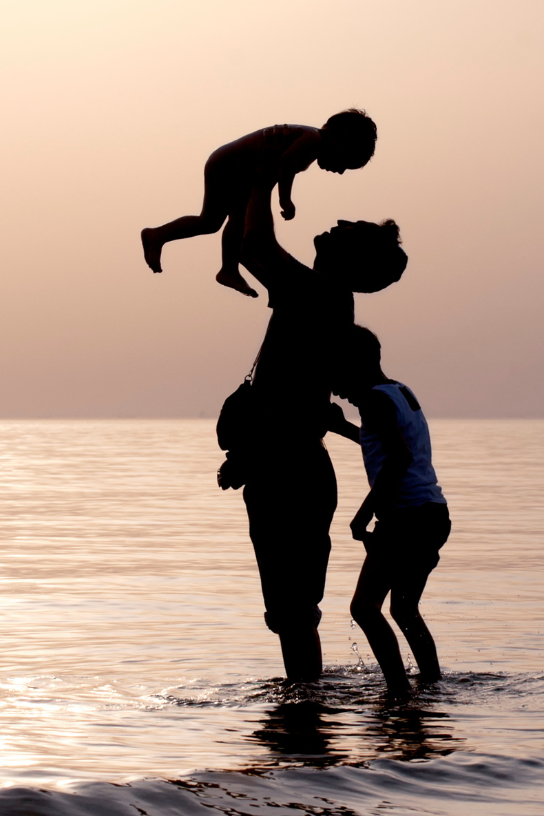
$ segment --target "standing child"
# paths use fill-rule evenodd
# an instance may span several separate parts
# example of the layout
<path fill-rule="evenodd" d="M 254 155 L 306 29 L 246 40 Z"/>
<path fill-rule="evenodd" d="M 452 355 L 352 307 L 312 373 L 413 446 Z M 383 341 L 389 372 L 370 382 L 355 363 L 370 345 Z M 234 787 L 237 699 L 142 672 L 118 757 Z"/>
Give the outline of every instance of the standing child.
<path fill-rule="evenodd" d="M 185 216 L 156 228 L 147 228 L 142 231 L 142 241 L 146 262 L 154 272 L 161 272 L 161 253 L 163 245 L 170 241 L 217 232 L 228 218 L 222 237 L 222 267 L 216 277 L 219 283 L 253 297 L 258 295 L 240 275 L 238 265 L 244 231 L 245 215 L 255 173 L 258 167 L 266 168 L 274 177 L 278 184 L 283 219 L 290 220 L 295 216 L 295 207 L 291 199 L 292 184 L 296 174 L 307 169 L 315 159 L 322 169 L 341 174 L 347 169 L 363 168 L 373 155 L 377 133 L 375 123 L 362 110 L 350 109 L 330 117 L 322 128 L 297 125 L 277 125 L 256 131 L 219 148 L 209 158 L 204 169 L 205 189 L 203 206 L 200 215 Z"/>
<path fill-rule="evenodd" d="M 429 575 L 439 562 L 439 550 L 447 540 L 451 527 L 446 500 L 438 484 L 432 463 L 429 431 L 424 415 L 412 391 L 401 383 L 387 378 L 381 370 L 379 340 L 371 331 L 360 326 L 353 326 L 335 376 L 334 392 L 359 408 L 362 424 L 360 430 L 340 417 L 341 409 L 336 410 L 333 430 L 355 440 L 359 434 L 366 471 L 371 489 L 351 524 L 353 537 L 364 542 L 367 553 L 351 605 L 351 613 L 366 635 L 391 691 L 402 694 L 410 689 L 395 633 L 380 610 L 386 597 L 391 591 L 390 613 L 406 638 L 420 670 L 423 682 L 435 682 L 441 675 L 435 643 L 419 611 L 418 606 Z M 377 519 L 373 532 L 366 531 L 374 514 Z"/>

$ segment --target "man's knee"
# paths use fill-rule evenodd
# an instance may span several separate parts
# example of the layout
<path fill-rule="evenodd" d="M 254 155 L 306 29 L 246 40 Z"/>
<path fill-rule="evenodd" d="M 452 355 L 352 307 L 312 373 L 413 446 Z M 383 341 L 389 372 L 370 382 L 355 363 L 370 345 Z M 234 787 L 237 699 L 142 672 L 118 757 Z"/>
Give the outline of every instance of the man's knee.
<path fill-rule="evenodd" d="M 270 630 L 279 635 L 310 627 L 317 629 L 323 614 L 317 605 L 314 606 L 284 606 L 280 608 L 268 609 L 264 616 L 266 624 Z"/>

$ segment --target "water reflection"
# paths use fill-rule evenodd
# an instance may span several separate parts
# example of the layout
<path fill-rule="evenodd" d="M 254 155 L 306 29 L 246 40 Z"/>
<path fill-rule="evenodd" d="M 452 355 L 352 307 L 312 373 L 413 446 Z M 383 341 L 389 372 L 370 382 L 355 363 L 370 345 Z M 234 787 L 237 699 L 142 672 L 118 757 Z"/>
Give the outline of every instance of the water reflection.
<path fill-rule="evenodd" d="M 404 761 L 435 759 L 466 747 L 466 740 L 455 736 L 449 714 L 426 700 L 414 699 L 403 705 L 394 705 L 384 695 L 367 706 L 361 707 L 329 705 L 321 699 L 309 699 L 283 702 L 268 710 L 258 722 L 258 727 L 245 738 L 268 750 L 268 759 L 264 758 L 264 765 L 304 765 L 320 768 L 341 764 L 347 764 L 359 767 L 381 757 Z"/>
<path fill-rule="evenodd" d="M 335 733 L 343 728 L 341 721 L 332 718 L 336 710 L 314 701 L 309 700 L 296 703 L 284 703 L 267 712 L 266 716 L 260 721 L 260 726 L 249 738 L 268 748 L 271 754 L 287 757 L 293 763 L 301 762 L 317 767 L 333 765 L 348 759 L 349 754 L 335 748 L 333 744 Z"/>

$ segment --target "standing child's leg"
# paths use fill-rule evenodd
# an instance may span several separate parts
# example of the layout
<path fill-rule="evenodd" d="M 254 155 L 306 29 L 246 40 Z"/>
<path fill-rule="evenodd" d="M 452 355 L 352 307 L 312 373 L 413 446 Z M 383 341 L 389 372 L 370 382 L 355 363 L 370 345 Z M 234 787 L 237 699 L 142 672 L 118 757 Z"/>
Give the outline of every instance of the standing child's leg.
<path fill-rule="evenodd" d="M 404 693 L 411 689 L 404 667 L 396 635 L 381 611 L 385 599 L 390 589 L 390 583 L 377 557 L 370 555 L 365 559 L 351 606 L 351 615 L 364 632 L 383 673 L 389 689 L 395 693 Z"/>
<path fill-rule="evenodd" d="M 408 584 L 405 579 L 396 580 L 391 591 L 391 615 L 403 633 L 408 643 L 420 670 L 422 681 L 431 683 L 441 679 L 441 674 L 435 642 L 419 611 L 418 605 L 425 587 L 428 575 L 421 576 L 410 582 L 410 573 L 407 574 Z"/>
<path fill-rule="evenodd" d="M 403 555 L 397 558 L 395 573 L 392 577 L 391 600 L 390 613 L 407 640 L 421 673 L 421 679 L 425 682 L 435 682 L 440 679 L 441 674 L 435 642 L 419 611 L 419 603 L 430 573 L 439 562 L 439 551 L 448 538 L 451 528 L 447 505 L 430 502 L 404 511 L 404 522 L 398 527 L 398 542 L 403 545 L 400 551 Z"/>

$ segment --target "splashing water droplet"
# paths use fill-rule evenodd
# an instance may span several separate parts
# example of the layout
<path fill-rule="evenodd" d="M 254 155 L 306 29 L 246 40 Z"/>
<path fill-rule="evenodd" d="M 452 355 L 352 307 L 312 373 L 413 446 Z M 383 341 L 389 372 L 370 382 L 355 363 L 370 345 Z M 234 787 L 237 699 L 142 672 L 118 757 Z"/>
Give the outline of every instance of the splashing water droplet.
<path fill-rule="evenodd" d="M 356 670 L 360 671 L 364 669 L 364 663 L 362 658 L 359 652 L 357 643 L 353 642 L 350 647 L 351 649 L 357 657 L 358 661 L 357 663 Z"/>

